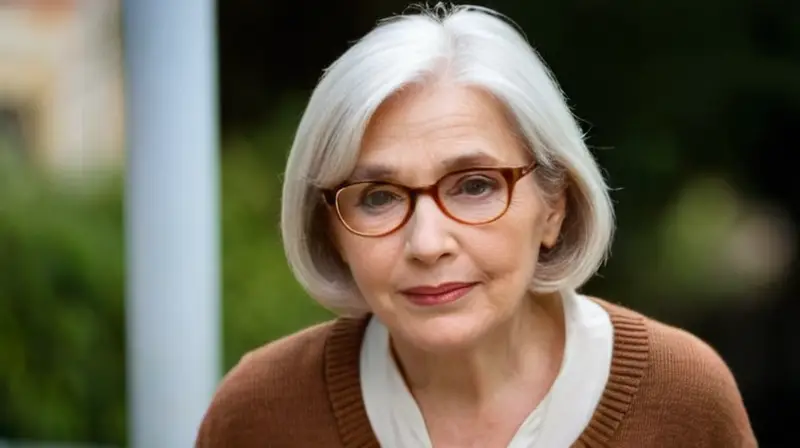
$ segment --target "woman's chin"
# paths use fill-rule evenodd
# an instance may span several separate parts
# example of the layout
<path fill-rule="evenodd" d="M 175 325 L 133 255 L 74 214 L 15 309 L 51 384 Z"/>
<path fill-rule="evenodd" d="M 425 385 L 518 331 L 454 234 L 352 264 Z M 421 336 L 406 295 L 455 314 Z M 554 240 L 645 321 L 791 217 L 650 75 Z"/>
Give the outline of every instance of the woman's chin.
<path fill-rule="evenodd" d="M 427 316 L 423 318 L 413 318 L 406 322 L 403 322 L 394 336 L 405 340 L 407 344 L 418 350 L 434 353 L 442 353 L 462 351 L 478 344 L 482 336 L 486 331 L 486 319 L 480 319 L 476 316 L 440 315 L 438 316 Z"/>

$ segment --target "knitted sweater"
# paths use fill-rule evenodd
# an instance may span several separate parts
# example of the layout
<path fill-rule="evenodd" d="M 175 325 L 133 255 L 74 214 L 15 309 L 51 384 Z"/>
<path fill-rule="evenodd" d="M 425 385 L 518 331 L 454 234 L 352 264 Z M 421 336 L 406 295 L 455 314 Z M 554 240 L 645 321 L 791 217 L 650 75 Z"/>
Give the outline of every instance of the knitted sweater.
<path fill-rule="evenodd" d="M 342 318 L 310 328 L 266 345 L 246 355 L 224 378 L 201 424 L 196 443 L 196 448 L 303 447 L 348 448 L 379 447 L 363 405 L 359 376 L 359 359 L 362 340 L 368 319 L 363 318 Z M 756 441 L 736 383 L 726 364 L 711 347 L 687 332 L 658 322 L 628 309 L 597 300 L 609 313 L 614 329 L 612 364 L 606 388 L 590 422 L 573 447 L 663 448 L 704 447 L 722 448 L 757 447 Z"/>

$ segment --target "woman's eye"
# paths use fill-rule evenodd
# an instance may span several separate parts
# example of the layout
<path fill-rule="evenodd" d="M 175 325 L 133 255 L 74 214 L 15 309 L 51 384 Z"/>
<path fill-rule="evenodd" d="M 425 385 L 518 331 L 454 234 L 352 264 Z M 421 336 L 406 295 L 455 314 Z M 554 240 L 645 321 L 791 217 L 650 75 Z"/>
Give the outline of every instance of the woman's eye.
<path fill-rule="evenodd" d="M 490 179 L 483 177 L 474 177 L 474 176 L 465 179 L 459 183 L 457 193 L 464 194 L 471 196 L 480 196 L 492 191 L 496 186 L 496 182 Z"/>
<path fill-rule="evenodd" d="M 364 194 L 361 201 L 362 205 L 368 208 L 374 208 L 383 207 L 390 204 L 399 197 L 396 194 L 387 190 L 374 190 Z"/>

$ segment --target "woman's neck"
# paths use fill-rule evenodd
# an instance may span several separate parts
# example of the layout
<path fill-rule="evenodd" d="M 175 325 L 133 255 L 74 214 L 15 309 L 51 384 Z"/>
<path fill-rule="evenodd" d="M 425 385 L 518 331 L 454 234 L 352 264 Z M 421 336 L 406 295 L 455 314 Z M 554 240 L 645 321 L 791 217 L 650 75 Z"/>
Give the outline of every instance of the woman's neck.
<path fill-rule="evenodd" d="M 395 358 L 409 388 L 418 402 L 437 403 L 437 407 L 468 409 L 478 410 L 512 397 L 523 387 L 533 395 L 544 396 L 557 376 L 563 356 L 565 334 L 562 302 L 552 297 L 538 297 L 525 301 L 524 309 L 514 313 L 512 318 L 496 327 L 475 345 L 447 353 L 428 353 L 394 340 L 392 346 Z"/>

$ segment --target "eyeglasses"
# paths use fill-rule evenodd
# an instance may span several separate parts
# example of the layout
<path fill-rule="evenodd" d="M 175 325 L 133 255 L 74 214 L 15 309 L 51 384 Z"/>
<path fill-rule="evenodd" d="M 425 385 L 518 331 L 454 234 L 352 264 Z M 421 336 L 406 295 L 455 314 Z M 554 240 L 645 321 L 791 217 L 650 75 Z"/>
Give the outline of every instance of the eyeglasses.
<path fill-rule="evenodd" d="M 350 232 L 364 237 L 381 237 L 392 233 L 404 226 L 412 216 L 419 196 L 425 194 L 430 195 L 444 214 L 457 222 L 470 225 L 488 224 L 502 217 L 508 209 L 516 183 L 523 177 L 533 171 L 536 166 L 535 162 L 523 167 L 508 167 L 474 168 L 448 173 L 432 185 L 416 188 L 383 181 L 368 181 L 346 184 L 334 189 L 323 190 L 323 197 L 329 206 L 335 207 L 339 219 Z"/>

